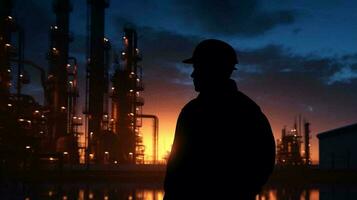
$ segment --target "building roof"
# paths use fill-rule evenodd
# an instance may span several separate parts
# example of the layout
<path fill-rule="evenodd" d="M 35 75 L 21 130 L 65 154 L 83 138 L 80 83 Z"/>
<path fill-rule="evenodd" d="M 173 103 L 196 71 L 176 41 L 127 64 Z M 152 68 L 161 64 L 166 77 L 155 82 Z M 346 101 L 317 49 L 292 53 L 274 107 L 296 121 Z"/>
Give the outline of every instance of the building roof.
<path fill-rule="evenodd" d="M 353 133 L 357 135 L 357 123 L 356 123 L 354 124 L 353 124 L 341 127 L 324 132 L 317 134 L 317 138 L 320 139 L 322 139 L 335 136 L 349 134 Z"/>

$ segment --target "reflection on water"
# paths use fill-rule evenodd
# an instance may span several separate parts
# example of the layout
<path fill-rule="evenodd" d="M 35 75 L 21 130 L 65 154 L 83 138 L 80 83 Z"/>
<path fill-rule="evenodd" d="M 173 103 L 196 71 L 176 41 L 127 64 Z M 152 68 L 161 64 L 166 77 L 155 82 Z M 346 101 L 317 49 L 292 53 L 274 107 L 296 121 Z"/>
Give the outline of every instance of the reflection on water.
<path fill-rule="evenodd" d="M 90 183 L 69 183 L 2 183 L 0 191 L 0 199 L 11 199 L 34 200 L 34 199 L 47 200 L 53 199 L 60 200 L 142 200 L 163 200 L 163 194 L 162 185 L 149 183 L 145 184 L 131 183 L 100 183 L 96 182 Z M 268 186 L 261 194 L 256 197 L 256 200 L 339 200 L 349 200 L 356 199 L 357 195 L 357 186 L 345 185 L 316 185 L 312 186 L 307 186 L 303 187 L 299 186 Z"/>

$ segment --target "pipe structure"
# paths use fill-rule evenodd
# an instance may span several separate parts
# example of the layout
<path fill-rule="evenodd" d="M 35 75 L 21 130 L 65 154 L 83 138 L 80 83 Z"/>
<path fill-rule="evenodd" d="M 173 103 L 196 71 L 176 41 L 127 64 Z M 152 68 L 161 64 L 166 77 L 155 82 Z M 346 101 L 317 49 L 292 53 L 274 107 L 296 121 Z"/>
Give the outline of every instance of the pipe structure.
<path fill-rule="evenodd" d="M 310 157 L 310 123 L 304 120 L 304 136 L 305 144 L 304 142 L 305 148 L 305 163 L 306 165 L 310 165 L 311 164 Z"/>
<path fill-rule="evenodd" d="M 42 67 L 38 65 L 32 61 L 28 60 L 12 59 L 10 59 L 10 61 L 24 64 L 23 66 L 27 65 L 31 66 L 39 71 L 40 73 L 41 84 L 43 88 L 44 96 L 46 96 L 46 73 L 43 67 Z"/>
<path fill-rule="evenodd" d="M 0 3 L 0 96 L 3 98 L 0 98 L 0 110 L 4 109 L 6 108 L 8 99 L 10 94 L 11 78 L 11 69 L 9 61 L 10 55 L 12 49 L 11 42 L 11 32 L 13 32 L 12 28 L 13 24 L 13 19 L 11 16 L 13 4 L 12 6 L 12 0 L 2 0 Z"/>
<path fill-rule="evenodd" d="M 156 164 L 158 160 L 158 147 L 159 129 L 159 120 L 157 116 L 155 115 L 145 114 L 141 114 L 137 116 L 141 118 L 145 118 L 152 119 L 154 121 L 153 132 L 153 164 Z"/>

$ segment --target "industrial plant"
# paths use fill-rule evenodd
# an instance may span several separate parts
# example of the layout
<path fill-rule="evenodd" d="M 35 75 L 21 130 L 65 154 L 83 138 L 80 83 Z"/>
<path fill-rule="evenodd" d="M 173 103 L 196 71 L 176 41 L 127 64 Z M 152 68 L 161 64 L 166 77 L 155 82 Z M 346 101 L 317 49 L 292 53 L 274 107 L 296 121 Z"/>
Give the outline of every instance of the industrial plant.
<path fill-rule="evenodd" d="M 27 60 L 24 49 L 24 30 L 22 25 L 18 23 L 12 13 L 14 2 L 10 0 L 2 0 L 0 7 L 0 160 L 1 168 L 23 169 L 33 166 L 47 165 L 52 163 L 77 164 L 153 164 L 157 163 L 158 127 L 158 118 L 154 115 L 143 113 L 144 100 L 140 94 L 144 90 L 141 61 L 141 53 L 138 47 L 138 38 L 136 30 L 131 27 L 124 27 L 122 37 L 117 39 L 122 40 L 122 51 L 118 52 L 113 50 L 110 40 L 105 37 L 105 11 L 109 4 L 107 0 L 88 0 L 87 33 L 86 60 L 86 66 L 79 66 L 76 58 L 70 54 L 70 45 L 74 38 L 70 31 L 70 15 L 72 8 L 70 0 L 53 0 L 53 12 L 56 18 L 49 30 L 49 43 L 47 55 L 48 66 L 38 66 L 34 60 Z M 152 119 L 154 126 L 153 133 L 153 160 L 145 160 L 145 148 L 140 130 L 143 118 Z M 29 70 L 38 71 L 43 89 L 44 102 L 37 102 L 33 96 L 22 93 L 22 87 L 30 82 Z M 85 85 L 79 85 L 79 68 L 85 68 Z M 84 109 L 79 109 L 79 96 L 85 99 Z M 110 66 L 114 66 L 114 72 L 109 74 Z M 81 92 L 80 88 L 85 88 L 85 92 Z"/>
<path fill-rule="evenodd" d="M 282 128 L 281 138 L 277 140 L 277 157 L 276 161 L 278 166 L 303 166 L 301 165 L 309 166 L 311 165 L 310 146 L 311 131 L 310 130 L 310 124 L 307 120 L 303 119 L 303 135 L 302 132 L 301 116 L 299 116 L 297 123 L 297 118 L 295 119 L 294 128 L 288 131 L 286 127 Z"/>

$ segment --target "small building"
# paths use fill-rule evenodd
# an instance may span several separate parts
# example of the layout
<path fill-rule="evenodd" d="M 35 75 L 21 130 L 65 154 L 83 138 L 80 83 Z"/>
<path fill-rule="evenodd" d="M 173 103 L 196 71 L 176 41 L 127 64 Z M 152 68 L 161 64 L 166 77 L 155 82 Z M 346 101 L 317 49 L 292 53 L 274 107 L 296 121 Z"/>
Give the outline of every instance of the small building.
<path fill-rule="evenodd" d="M 357 169 L 357 123 L 342 127 L 321 133 L 316 136 L 319 140 L 319 151 L 320 169 Z"/>

